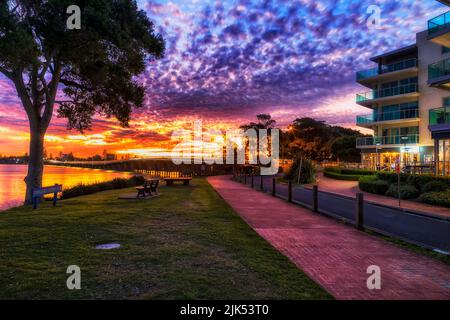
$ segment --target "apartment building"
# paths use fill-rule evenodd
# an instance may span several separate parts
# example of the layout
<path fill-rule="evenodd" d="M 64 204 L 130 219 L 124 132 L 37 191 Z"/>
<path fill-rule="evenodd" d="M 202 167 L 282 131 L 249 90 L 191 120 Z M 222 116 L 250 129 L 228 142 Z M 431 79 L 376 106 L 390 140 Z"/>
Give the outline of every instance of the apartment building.
<path fill-rule="evenodd" d="M 427 30 L 417 34 L 415 44 L 370 58 L 378 67 L 357 72 L 356 77 L 357 82 L 371 90 L 357 95 L 356 100 L 357 104 L 369 108 L 368 114 L 356 117 L 357 126 L 372 129 L 374 133 L 373 137 L 357 139 L 357 148 L 361 149 L 362 161 L 366 167 L 393 170 L 398 162 L 404 169 L 422 172 L 434 172 L 441 175 L 450 175 L 450 11 L 429 21 Z"/>

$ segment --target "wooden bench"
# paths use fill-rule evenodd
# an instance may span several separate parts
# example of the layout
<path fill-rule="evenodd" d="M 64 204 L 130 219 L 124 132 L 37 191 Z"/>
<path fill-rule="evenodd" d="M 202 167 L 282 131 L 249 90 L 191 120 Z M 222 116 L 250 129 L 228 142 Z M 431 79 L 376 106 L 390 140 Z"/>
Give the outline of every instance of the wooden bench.
<path fill-rule="evenodd" d="M 33 209 L 37 209 L 39 200 L 45 195 L 48 194 L 53 194 L 53 206 L 56 206 L 57 198 L 57 194 L 62 191 L 62 185 L 55 184 L 54 186 L 45 187 L 33 189 L 32 193 L 32 197 Z"/>
<path fill-rule="evenodd" d="M 147 180 L 145 181 L 143 186 L 136 187 L 137 193 L 137 198 L 141 198 L 139 197 L 141 196 L 145 198 L 148 194 L 150 197 L 153 193 L 156 194 L 158 193 L 157 190 L 159 183 L 159 179 L 153 179 L 151 180 Z"/>
<path fill-rule="evenodd" d="M 189 185 L 189 184 L 192 179 L 192 177 L 171 177 L 167 178 L 164 178 L 164 182 L 165 181 L 167 186 L 170 186 L 174 184 L 174 182 L 183 182 L 183 185 Z"/>

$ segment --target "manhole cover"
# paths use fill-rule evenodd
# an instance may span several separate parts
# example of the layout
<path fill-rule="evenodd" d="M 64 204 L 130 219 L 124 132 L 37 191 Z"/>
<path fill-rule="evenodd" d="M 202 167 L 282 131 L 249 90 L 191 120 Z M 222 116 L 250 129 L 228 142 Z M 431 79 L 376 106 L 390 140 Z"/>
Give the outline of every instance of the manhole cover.
<path fill-rule="evenodd" d="M 103 250 L 107 250 L 119 248 L 122 246 L 118 243 L 108 243 L 106 244 L 101 244 L 94 247 L 97 249 Z"/>

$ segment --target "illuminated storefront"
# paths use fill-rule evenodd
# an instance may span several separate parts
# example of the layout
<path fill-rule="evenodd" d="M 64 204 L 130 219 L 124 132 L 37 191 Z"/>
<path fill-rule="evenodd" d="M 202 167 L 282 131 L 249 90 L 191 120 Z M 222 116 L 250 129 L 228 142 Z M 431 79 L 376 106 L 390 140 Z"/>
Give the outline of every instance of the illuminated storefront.
<path fill-rule="evenodd" d="M 395 170 L 396 163 L 400 162 L 400 166 L 403 168 L 407 168 L 420 165 L 425 166 L 429 166 L 431 171 L 434 162 L 433 149 L 432 147 L 406 146 L 402 146 L 400 147 L 386 148 L 378 147 L 380 148 L 362 150 L 362 164 L 367 168 L 374 170 L 392 171 Z"/>

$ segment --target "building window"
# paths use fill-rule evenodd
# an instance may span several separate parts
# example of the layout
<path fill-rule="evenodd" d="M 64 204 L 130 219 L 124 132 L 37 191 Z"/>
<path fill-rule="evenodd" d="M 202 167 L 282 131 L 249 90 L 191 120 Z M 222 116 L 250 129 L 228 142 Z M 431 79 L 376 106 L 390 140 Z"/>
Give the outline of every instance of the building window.
<path fill-rule="evenodd" d="M 443 98 L 443 107 L 450 107 L 450 97 L 445 97 L 447 98 Z"/>

